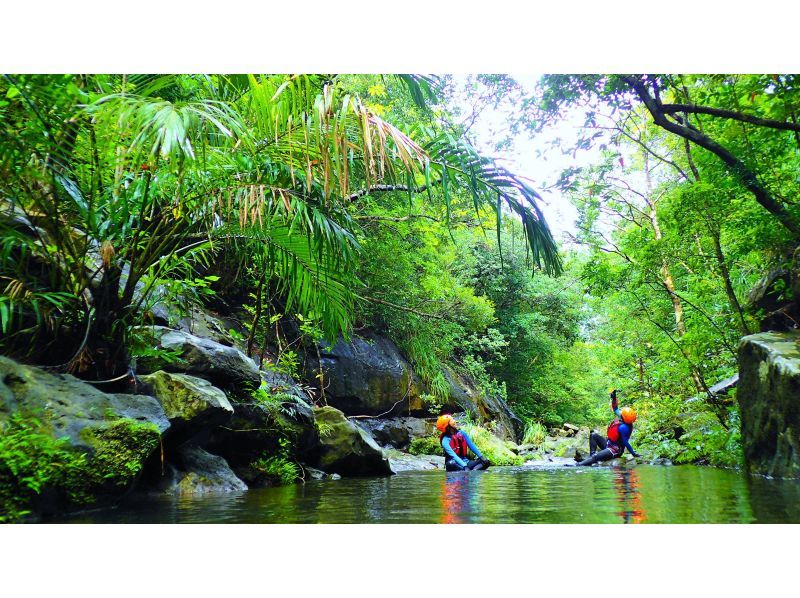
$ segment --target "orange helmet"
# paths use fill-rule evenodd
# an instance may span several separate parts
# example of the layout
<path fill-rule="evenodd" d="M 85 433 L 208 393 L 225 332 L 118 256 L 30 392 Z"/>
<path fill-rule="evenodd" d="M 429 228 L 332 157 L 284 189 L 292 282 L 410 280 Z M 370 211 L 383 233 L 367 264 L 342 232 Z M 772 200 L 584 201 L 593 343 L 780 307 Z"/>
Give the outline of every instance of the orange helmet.
<path fill-rule="evenodd" d="M 451 414 L 442 414 L 437 420 L 435 425 L 438 430 L 443 433 L 447 430 L 448 425 L 449 425 L 455 421 Z"/>
<path fill-rule="evenodd" d="M 636 421 L 637 415 L 635 411 L 630 407 L 623 407 L 620 412 L 622 421 L 627 424 L 631 424 Z"/>

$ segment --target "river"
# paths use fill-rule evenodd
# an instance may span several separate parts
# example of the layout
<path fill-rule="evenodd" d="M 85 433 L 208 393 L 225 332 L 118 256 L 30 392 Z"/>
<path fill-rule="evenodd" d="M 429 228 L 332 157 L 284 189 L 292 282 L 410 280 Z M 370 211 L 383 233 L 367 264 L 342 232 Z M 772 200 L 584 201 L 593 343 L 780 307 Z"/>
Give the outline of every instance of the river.
<path fill-rule="evenodd" d="M 72 523 L 800 523 L 800 480 L 776 480 L 749 476 L 739 471 L 693 466 L 671 467 L 627 464 L 615 467 L 574 468 L 554 467 L 496 467 L 485 472 L 445 473 L 441 471 L 411 471 L 384 478 L 351 478 L 245 491 L 241 493 L 194 496 L 134 496 L 118 507 L 74 515 L 62 521 Z"/>

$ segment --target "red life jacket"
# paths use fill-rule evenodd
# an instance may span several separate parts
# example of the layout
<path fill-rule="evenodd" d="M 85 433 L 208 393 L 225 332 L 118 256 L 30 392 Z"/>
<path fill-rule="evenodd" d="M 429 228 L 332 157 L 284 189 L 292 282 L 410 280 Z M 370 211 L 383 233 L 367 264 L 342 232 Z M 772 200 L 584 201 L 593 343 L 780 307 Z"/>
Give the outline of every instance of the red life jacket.
<path fill-rule="evenodd" d="M 620 440 L 620 436 L 619 427 L 622 423 L 620 419 L 616 418 L 608 427 L 607 432 L 607 436 L 610 441 L 617 444 Z"/>
<path fill-rule="evenodd" d="M 455 434 L 450 436 L 450 445 L 452 449 L 456 454 L 458 456 L 463 459 L 467 457 L 468 445 L 467 447 L 466 439 L 460 431 Z M 440 444 L 445 435 L 443 433 L 440 437 Z M 445 457 L 448 458 L 449 456 L 445 451 Z"/>

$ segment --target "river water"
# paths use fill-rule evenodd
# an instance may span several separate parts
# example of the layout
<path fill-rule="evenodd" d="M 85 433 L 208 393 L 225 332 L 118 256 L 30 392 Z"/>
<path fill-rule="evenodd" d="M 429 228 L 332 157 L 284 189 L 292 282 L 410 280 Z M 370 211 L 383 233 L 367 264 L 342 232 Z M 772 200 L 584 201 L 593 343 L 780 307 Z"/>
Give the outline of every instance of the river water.
<path fill-rule="evenodd" d="M 71 523 L 751 523 L 800 523 L 800 480 L 774 480 L 749 476 L 738 471 L 692 466 L 670 467 L 626 464 L 618 467 L 573 468 L 496 467 L 485 472 L 447 473 L 440 471 L 411 471 L 384 478 L 357 478 L 317 481 L 304 484 L 246 491 L 241 493 L 183 497 L 135 496 L 119 507 L 72 516 L 64 521 Z"/>

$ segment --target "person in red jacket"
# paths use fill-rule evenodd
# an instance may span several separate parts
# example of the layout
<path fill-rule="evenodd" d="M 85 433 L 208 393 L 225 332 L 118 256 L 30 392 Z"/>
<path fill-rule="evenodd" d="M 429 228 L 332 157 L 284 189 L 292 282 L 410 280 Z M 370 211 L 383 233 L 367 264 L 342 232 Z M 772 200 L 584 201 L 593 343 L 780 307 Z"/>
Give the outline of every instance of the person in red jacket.
<path fill-rule="evenodd" d="M 600 461 L 605 461 L 621 456 L 626 448 L 636 458 L 638 455 L 631 446 L 629 439 L 633 432 L 633 424 L 637 418 L 636 412 L 630 407 L 619 408 L 615 389 L 610 393 L 611 401 L 611 407 L 617 417 L 609 426 L 607 432 L 607 439 L 593 431 L 590 436 L 590 457 L 576 464 L 578 466 L 589 466 Z"/>
<path fill-rule="evenodd" d="M 487 469 L 491 463 L 484 457 L 466 433 L 458 428 L 458 424 L 452 415 L 444 414 L 437 419 L 436 427 L 440 432 L 440 442 L 445 454 L 445 471 L 457 471 Z M 477 458 L 473 460 L 468 459 L 468 450 L 472 451 Z"/>

